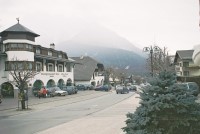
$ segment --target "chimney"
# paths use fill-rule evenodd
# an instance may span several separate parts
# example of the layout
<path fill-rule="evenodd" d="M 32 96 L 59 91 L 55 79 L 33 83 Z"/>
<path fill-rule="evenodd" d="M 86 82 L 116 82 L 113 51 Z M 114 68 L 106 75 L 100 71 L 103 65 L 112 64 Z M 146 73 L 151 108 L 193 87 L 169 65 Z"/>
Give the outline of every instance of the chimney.
<path fill-rule="evenodd" d="M 55 49 L 55 44 L 53 43 L 51 43 L 50 46 L 51 49 Z"/>

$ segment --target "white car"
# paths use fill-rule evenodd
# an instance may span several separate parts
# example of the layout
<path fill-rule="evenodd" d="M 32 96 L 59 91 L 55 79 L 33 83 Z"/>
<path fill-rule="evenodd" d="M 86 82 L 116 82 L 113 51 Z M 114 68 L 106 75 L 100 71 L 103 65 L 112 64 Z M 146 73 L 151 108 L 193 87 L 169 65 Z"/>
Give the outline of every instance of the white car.
<path fill-rule="evenodd" d="M 55 87 L 55 93 L 59 96 L 63 95 L 61 96 L 63 96 L 67 95 L 67 91 L 62 90 L 58 87 Z"/>

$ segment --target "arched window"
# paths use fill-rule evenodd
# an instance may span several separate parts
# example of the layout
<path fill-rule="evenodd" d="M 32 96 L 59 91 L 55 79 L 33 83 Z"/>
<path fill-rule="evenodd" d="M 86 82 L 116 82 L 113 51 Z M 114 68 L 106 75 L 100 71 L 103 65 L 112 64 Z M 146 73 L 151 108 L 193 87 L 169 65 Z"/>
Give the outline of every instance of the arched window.
<path fill-rule="evenodd" d="M 52 63 L 48 63 L 48 71 L 53 72 L 54 70 L 54 65 Z"/>
<path fill-rule="evenodd" d="M 39 54 L 41 53 L 40 48 L 36 48 L 36 53 Z"/>
<path fill-rule="evenodd" d="M 48 51 L 48 55 L 51 56 L 52 56 L 52 51 Z"/>
<path fill-rule="evenodd" d="M 61 64 L 58 65 L 58 70 L 57 71 L 59 72 L 63 72 L 63 65 Z"/>
<path fill-rule="evenodd" d="M 41 71 L 42 69 L 42 63 L 40 62 L 36 62 L 36 71 Z"/>

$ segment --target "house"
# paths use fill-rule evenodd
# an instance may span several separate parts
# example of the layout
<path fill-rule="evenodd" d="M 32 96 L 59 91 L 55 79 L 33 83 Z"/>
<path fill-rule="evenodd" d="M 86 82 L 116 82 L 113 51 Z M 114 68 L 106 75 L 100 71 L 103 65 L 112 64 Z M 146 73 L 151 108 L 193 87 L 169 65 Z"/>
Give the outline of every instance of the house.
<path fill-rule="evenodd" d="M 74 80 L 76 85 L 79 84 L 90 84 L 94 86 L 103 85 L 104 83 L 104 79 L 105 79 L 103 75 L 104 70 L 104 66 L 103 64 L 88 56 L 83 56 L 79 57 L 70 57 L 74 60 L 80 64 L 76 64 L 74 68 Z"/>
<path fill-rule="evenodd" d="M 1 32 L 0 35 L 1 39 L 0 44 L 0 86 L 1 92 L 3 96 L 17 97 L 18 89 L 13 82 L 13 77 L 8 72 L 13 71 L 13 66 L 14 64 L 20 67 L 26 60 L 31 70 L 35 70 L 39 72 L 36 76 L 29 81 L 28 86 L 29 89 L 40 89 L 42 85 L 47 87 L 56 86 L 69 85 L 74 83 L 74 60 L 70 59 L 66 53 L 61 51 L 55 50 L 55 44 L 50 44 L 50 48 L 46 48 L 39 45 L 35 42 L 35 38 L 39 36 L 39 35 L 22 25 L 18 22 L 18 23 Z M 32 92 L 31 90 L 27 91 Z"/>
<path fill-rule="evenodd" d="M 199 68 L 200 69 L 198 65 L 194 64 L 193 58 L 192 58 L 194 50 L 178 50 L 177 52 L 176 50 L 175 59 L 174 57 L 175 70 L 177 77 L 184 77 L 199 76 L 200 74 Z"/>

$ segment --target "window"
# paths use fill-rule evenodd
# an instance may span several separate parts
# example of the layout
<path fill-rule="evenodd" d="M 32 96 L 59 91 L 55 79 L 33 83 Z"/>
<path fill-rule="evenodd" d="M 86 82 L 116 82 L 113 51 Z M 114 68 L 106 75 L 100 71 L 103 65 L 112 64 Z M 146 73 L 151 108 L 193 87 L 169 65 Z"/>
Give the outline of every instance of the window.
<path fill-rule="evenodd" d="M 58 72 L 63 72 L 63 65 L 58 65 Z"/>
<path fill-rule="evenodd" d="M 18 51 L 25 50 L 32 51 L 33 50 L 33 46 L 31 44 L 19 43 L 9 43 L 11 44 L 7 44 L 5 45 L 5 49 L 6 51 L 13 50 Z"/>
<path fill-rule="evenodd" d="M 17 49 L 17 44 L 11 44 L 11 48 L 15 49 L 16 47 Z"/>
<path fill-rule="evenodd" d="M 183 62 L 183 67 L 189 67 L 189 62 Z"/>
<path fill-rule="evenodd" d="M 26 45 L 26 49 L 30 48 L 29 47 L 27 43 Z"/>
<path fill-rule="evenodd" d="M 48 51 L 48 55 L 51 56 L 52 56 L 52 51 Z"/>
<path fill-rule="evenodd" d="M 6 51 L 9 50 L 9 44 L 7 44 L 6 43 L 5 48 Z"/>
<path fill-rule="evenodd" d="M 25 48 L 24 47 L 24 44 L 18 44 L 18 48 L 21 49 Z"/>
<path fill-rule="evenodd" d="M 42 70 L 42 66 L 40 62 L 36 62 L 36 71 L 41 71 Z"/>
<path fill-rule="evenodd" d="M 71 68 L 70 64 L 66 64 L 67 72 L 71 72 Z"/>
<path fill-rule="evenodd" d="M 32 63 L 29 63 L 28 65 L 28 69 L 31 70 L 33 69 L 33 67 Z"/>
<path fill-rule="evenodd" d="M 52 63 L 48 63 L 48 71 L 53 72 L 54 71 L 54 67 Z"/>
<path fill-rule="evenodd" d="M 58 57 L 61 58 L 62 58 L 62 54 L 59 54 Z"/>
<path fill-rule="evenodd" d="M 42 53 L 40 51 L 40 48 L 36 48 L 36 53 L 38 54 Z"/>
<path fill-rule="evenodd" d="M 34 69 L 33 66 L 33 62 L 27 61 L 9 61 L 5 63 L 7 65 L 5 67 L 6 71 L 15 70 L 33 70 Z"/>
<path fill-rule="evenodd" d="M 183 76 L 189 76 L 189 71 L 184 71 L 183 74 Z"/>
<path fill-rule="evenodd" d="M 32 50 L 32 45 L 29 45 L 29 49 Z"/>
<path fill-rule="evenodd" d="M 21 70 L 23 69 L 23 64 L 22 63 L 18 63 L 18 69 Z"/>

